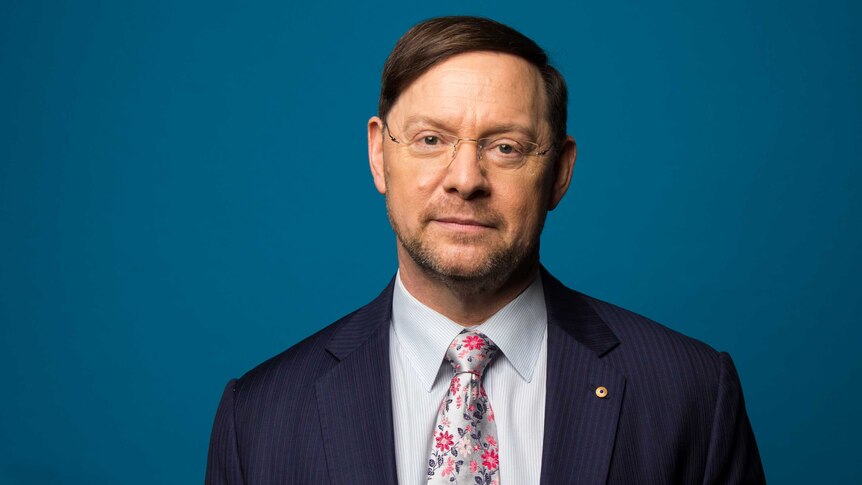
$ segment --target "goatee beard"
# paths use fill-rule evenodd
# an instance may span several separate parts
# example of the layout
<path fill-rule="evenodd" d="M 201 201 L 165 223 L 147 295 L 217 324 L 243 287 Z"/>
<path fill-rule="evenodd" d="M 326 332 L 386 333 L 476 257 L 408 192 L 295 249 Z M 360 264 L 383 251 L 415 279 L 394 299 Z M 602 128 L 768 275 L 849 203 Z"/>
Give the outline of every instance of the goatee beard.
<path fill-rule="evenodd" d="M 441 260 L 432 248 L 425 244 L 419 237 L 407 238 L 392 220 L 392 226 L 401 245 L 409 256 L 427 276 L 440 282 L 454 293 L 467 296 L 485 294 L 499 290 L 514 279 L 520 279 L 533 271 L 538 264 L 539 240 L 525 248 L 509 247 L 493 248 L 479 266 L 465 270 L 448 265 Z"/>
<path fill-rule="evenodd" d="M 402 248 L 427 277 L 440 282 L 452 292 L 464 296 L 487 294 L 496 292 L 508 284 L 525 279 L 538 268 L 540 236 L 545 220 L 543 215 L 534 236 L 526 246 L 499 246 L 491 248 L 482 262 L 478 265 L 468 269 L 460 268 L 453 264 L 447 264 L 439 256 L 434 247 L 426 243 L 420 235 L 411 235 L 402 230 L 396 222 L 390 205 L 391 201 L 387 194 L 385 201 L 388 219 Z M 457 202 L 440 201 L 420 217 L 425 226 L 438 214 L 469 212 L 479 220 L 489 223 L 492 227 L 499 228 L 504 225 L 504 220 L 498 213 L 483 205 L 475 204 L 466 212 Z M 469 235 L 456 236 L 464 243 L 475 242 L 476 238 Z"/>

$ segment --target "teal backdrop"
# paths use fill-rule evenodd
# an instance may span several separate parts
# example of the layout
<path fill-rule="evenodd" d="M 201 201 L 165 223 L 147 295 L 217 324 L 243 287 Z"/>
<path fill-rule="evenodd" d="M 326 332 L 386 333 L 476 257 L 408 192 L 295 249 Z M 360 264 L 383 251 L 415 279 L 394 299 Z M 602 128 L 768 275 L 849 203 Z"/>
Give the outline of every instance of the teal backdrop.
<path fill-rule="evenodd" d="M 860 1 L 573 1 L 301 2 L 279 1 L 2 1 L 0 8 L 0 434 L 0 484 L 201 484 L 210 428 L 222 387 L 232 378 L 373 298 L 396 271 L 393 236 L 367 168 L 365 122 L 375 112 L 382 62 L 402 32 L 425 17 L 477 13 L 509 23 L 542 44 L 566 76 L 571 90 L 569 130 L 580 143 L 573 185 L 561 207 L 550 215 L 541 249 L 544 265 L 570 286 L 641 313 L 732 354 L 737 364 L 768 477 L 772 483 L 860 483 L 860 408 L 862 159 Z"/>

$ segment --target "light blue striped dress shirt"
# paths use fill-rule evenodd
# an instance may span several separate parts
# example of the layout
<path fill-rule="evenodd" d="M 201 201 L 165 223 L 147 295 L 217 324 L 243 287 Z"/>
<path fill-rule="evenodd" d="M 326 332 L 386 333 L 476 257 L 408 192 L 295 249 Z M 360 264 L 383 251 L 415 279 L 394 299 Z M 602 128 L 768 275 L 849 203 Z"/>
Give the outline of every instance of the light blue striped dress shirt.
<path fill-rule="evenodd" d="M 499 348 L 502 354 L 484 372 L 484 385 L 497 422 L 500 462 L 500 484 L 505 485 L 539 485 L 544 425 L 547 353 L 547 316 L 541 279 L 538 275 L 524 292 L 482 324 L 472 328 L 487 335 Z M 404 287 L 398 274 L 393 295 L 392 321 L 390 329 L 390 357 L 395 447 L 398 482 L 402 485 L 419 485 L 427 483 L 427 464 L 432 442 L 432 432 L 440 403 L 445 395 L 454 372 L 450 364 L 443 359 L 451 342 L 464 328 L 418 301 Z"/>

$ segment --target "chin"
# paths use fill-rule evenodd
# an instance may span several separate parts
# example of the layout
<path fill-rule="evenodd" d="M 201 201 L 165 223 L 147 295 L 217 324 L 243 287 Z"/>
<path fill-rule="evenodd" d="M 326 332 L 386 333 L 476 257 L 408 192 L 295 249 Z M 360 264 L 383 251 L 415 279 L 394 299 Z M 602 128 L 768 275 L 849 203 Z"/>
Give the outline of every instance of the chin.
<path fill-rule="evenodd" d="M 404 246 L 413 261 L 429 276 L 442 282 L 451 288 L 467 293 L 486 291 L 501 287 L 520 266 L 525 263 L 531 251 L 519 251 L 510 247 L 482 247 L 458 245 L 454 247 L 436 248 L 420 244 L 405 244 Z"/>
<path fill-rule="evenodd" d="M 431 264 L 429 269 L 445 278 L 460 279 L 465 280 L 484 279 L 494 272 L 493 267 L 487 262 L 473 262 L 469 263 L 459 262 L 437 262 L 437 264 Z"/>
<path fill-rule="evenodd" d="M 509 253 L 508 248 L 491 247 L 487 245 L 461 244 L 444 244 L 430 247 L 426 246 L 420 247 L 419 253 L 420 259 L 437 272 L 448 276 L 465 278 L 478 277 L 493 271 L 501 255 Z"/>

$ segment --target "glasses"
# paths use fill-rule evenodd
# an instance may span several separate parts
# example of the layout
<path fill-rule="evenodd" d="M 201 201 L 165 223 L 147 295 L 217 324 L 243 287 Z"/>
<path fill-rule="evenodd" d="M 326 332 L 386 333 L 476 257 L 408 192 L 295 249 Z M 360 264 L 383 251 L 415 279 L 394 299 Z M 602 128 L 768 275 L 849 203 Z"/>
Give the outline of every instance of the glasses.
<path fill-rule="evenodd" d="M 534 142 L 523 140 L 519 140 L 509 135 L 496 138 L 468 138 L 460 137 L 447 133 L 424 129 L 412 134 L 408 134 L 401 140 L 397 139 L 392 133 L 388 125 L 384 123 L 384 127 L 391 141 L 403 147 L 412 158 L 423 161 L 427 166 L 440 168 L 449 165 L 456 155 L 458 148 L 462 142 L 474 142 L 477 146 L 477 160 L 481 161 L 485 159 L 491 167 L 503 170 L 514 170 L 520 168 L 530 156 L 546 156 L 551 148 L 539 151 L 540 146 Z"/>

